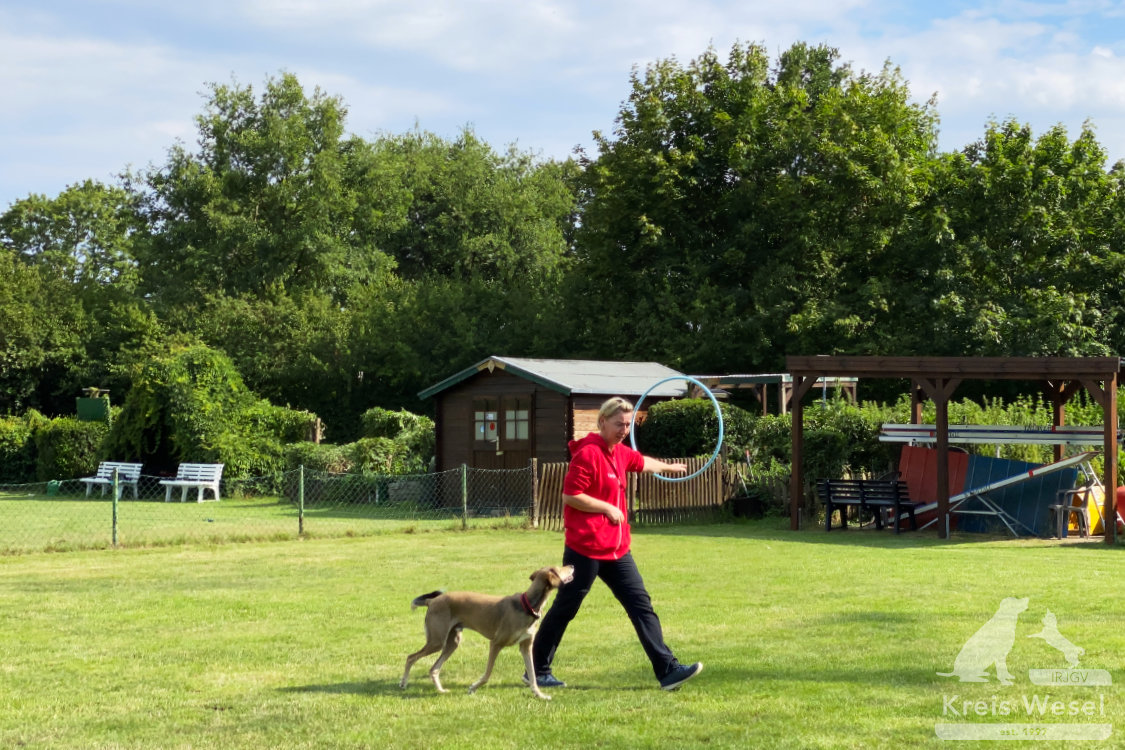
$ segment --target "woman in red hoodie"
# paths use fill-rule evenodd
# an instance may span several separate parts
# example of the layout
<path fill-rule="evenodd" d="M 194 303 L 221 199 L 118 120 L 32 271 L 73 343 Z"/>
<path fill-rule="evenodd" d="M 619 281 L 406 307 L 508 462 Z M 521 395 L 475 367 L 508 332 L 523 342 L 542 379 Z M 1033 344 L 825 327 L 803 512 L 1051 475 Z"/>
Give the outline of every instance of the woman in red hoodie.
<path fill-rule="evenodd" d="M 603 580 L 626 610 L 663 690 L 673 690 L 702 671 L 702 664 L 681 665 L 664 642 L 660 623 L 630 551 L 630 529 L 627 518 L 626 477 L 628 472 L 684 473 L 687 469 L 683 463 L 669 463 L 645 456 L 623 443 L 630 431 L 634 406 L 623 398 L 611 398 L 600 407 L 597 432 L 569 443 L 571 459 L 563 488 L 565 540 L 563 565 L 574 565 L 574 579 L 559 590 L 553 605 L 543 619 L 533 644 L 533 656 L 538 686 L 551 688 L 565 686 L 550 672 L 555 653 L 569 623 L 576 615 L 595 578 Z"/>

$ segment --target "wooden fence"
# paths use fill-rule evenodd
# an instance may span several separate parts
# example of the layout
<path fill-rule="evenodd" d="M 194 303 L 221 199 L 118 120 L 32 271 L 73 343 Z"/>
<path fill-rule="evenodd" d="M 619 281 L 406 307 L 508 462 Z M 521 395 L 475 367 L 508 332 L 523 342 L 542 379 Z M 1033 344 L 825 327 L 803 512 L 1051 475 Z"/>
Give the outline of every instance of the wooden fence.
<path fill-rule="evenodd" d="M 724 463 L 721 456 L 699 476 L 686 482 L 666 482 L 647 474 L 630 474 L 627 487 L 631 523 L 650 524 L 710 520 L 732 495 L 730 472 L 724 471 Z M 534 526 L 551 530 L 562 530 L 563 523 L 562 487 L 568 464 L 564 462 L 537 464 L 537 478 L 532 517 Z M 687 463 L 689 475 L 707 463 L 705 458 L 663 460 Z"/>

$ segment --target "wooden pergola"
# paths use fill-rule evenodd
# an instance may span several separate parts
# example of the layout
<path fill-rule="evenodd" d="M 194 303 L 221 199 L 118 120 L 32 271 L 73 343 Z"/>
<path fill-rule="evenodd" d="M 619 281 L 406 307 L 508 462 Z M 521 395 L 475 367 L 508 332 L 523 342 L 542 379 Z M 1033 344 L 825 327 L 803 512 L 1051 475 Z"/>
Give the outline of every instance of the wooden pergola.
<path fill-rule="evenodd" d="M 1116 542 L 1115 503 L 1118 478 L 1117 454 L 1117 385 L 1123 361 L 1120 357 L 909 357 L 855 356 L 789 356 L 785 362 L 793 380 L 793 394 L 790 409 L 792 417 L 792 472 L 790 488 L 791 530 L 799 528 L 799 513 L 803 498 L 803 397 L 820 377 L 842 377 L 910 379 L 911 383 L 912 423 L 921 423 L 923 399 L 931 399 L 936 407 L 936 433 L 938 518 L 947 519 L 949 510 L 948 451 L 948 405 L 954 391 L 963 380 L 1015 380 L 1041 383 L 1044 395 L 1053 407 L 1053 424 L 1058 427 L 1065 423 L 1065 405 L 1083 387 L 1102 408 L 1104 430 L 1105 542 L 1110 545 Z M 948 537 L 947 523 L 938 523 L 939 537 Z M 1056 446 L 1056 459 L 1061 458 L 1062 446 Z"/>

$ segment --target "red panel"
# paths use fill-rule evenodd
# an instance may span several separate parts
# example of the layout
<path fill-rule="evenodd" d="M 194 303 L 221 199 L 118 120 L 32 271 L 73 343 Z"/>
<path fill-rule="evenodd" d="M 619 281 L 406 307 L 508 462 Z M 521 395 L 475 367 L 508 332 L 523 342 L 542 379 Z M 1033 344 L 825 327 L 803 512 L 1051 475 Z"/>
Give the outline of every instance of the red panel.
<path fill-rule="evenodd" d="M 912 501 L 923 503 L 937 502 L 937 452 L 934 448 L 904 445 L 900 455 L 899 471 L 901 478 L 907 483 Z M 960 493 L 963 489 L 968 463 L 968 455 L 958 450 L 950 450 L 948 456 L 949 493 L 953 495 Z"/>

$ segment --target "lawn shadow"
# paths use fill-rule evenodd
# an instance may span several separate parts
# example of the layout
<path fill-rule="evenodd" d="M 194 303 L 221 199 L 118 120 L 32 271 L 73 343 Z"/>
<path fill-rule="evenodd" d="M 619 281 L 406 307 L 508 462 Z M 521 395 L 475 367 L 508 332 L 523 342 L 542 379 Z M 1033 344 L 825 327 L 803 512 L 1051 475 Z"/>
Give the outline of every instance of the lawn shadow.
<path fill-rule="evenodd" d="M 339 694 L 368 695 L 384 695 L 404 692 L 399 686 L 397 681 L 373 680 L 364 680 L 336 683 L 300 685 L 278 688 L 279 692 L 288 693 L 316 693 Z"/>
<path fill-rule="evenodd" d="M 278 688 L 278 692 L 287 693 L 318 693 L 340 695 L 379 696 L 396 696 L 404 699 L 441 698 L 453 695 L 467 695 L 467 685 L 454 685 L 443 683 L 448 692 L 443 694 L 436 691 L 428 680 L 417 683 L 413 679 L 407 689 L 400 688 L 398 680 L 363 680 L 335 683 L 300 685 Z M 608 682 L 602 684 L 576 685 L 546 691 L 549 695 L 565 692 L 611 691 L 637 691 L 650 690 L 654 688 L 639 685 L 631 686 L 613 685 Z M 520 683 L 503 683 L 495 684 L 491 682 L 479 690 L 476 695 L 501 690 L 509 690 L 527 693 L 530 698 L 531 693 L 528 687 Z"/>

